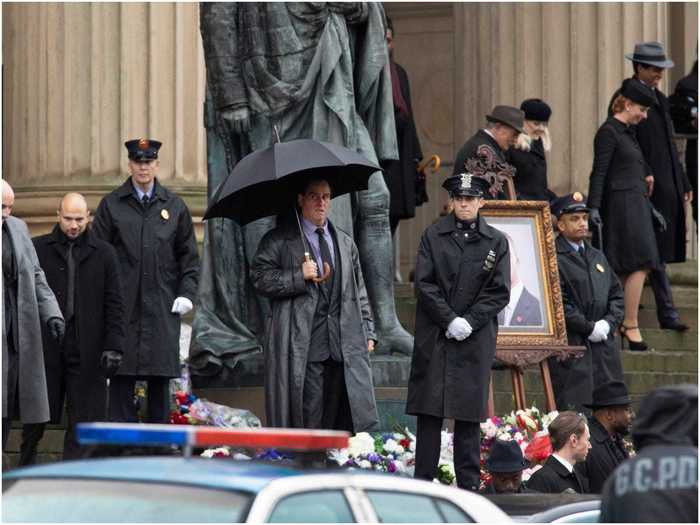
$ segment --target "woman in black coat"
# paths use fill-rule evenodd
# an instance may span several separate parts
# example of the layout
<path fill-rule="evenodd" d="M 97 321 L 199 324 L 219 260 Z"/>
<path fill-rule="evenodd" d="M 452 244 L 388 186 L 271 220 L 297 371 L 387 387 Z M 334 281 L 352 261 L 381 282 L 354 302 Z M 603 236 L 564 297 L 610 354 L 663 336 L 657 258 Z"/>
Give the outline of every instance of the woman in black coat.
<path fill-rule="evenodd" d="M 599 129 L 594 140 L 594 162 L 590 179 L 588 204 L 591 209 L 590 220 L 595 225 L 602 223 L 604 252 L 612 268 L 620 276 L 624 286 L 625 308 L 624 321 L 620 328 L 621 332 L 628 340 L 631 350 L 646 350 L 647 346 L 642 340 L 638 325 L 638 309 L 646 273 L 659 265 L 659 255 L 655 237 L 651 203 L 649 197 L 653 190 L 653 178 L 631 127 L 645 119 L 648 108 L 654 103 L 654 95 L 646 86 L 634 79 L 626 79 L 623 83 L 620 94 L 612 104 L 613 116 L 608 118 Z"/>
<path fill-rule="evenodd" d="M 551 114 L 551 109 L 548 104 L 540 99 L 527 99 L 522 102 L 520 108 L 525 113 L 525 117 L 523 126 L 526 133 L 519 136 L 516 144 L 507 151 L 506 156 L 509 163 L 516 168 L 514 183 L 518 200 L 529 200 L 552 201 L 556 196 L 552 191 L 548 189 L 546 152 L 551 150 L 551 141 L 548 128 L 548 124 Z"/>

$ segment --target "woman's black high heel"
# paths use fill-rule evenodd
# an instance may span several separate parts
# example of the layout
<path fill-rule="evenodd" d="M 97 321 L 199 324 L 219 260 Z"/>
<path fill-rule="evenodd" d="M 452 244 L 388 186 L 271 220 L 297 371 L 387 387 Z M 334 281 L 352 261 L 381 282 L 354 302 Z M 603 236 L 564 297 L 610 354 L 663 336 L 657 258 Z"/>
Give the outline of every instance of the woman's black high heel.
<path fill-rule="evenodd" d="M 630 326 L 620 325 L 619 329 L 622 337 L 627 340 L 629 351 L 648 351 L 648 345 L 643 341 L 634 341 L 630 340 L 626 332 L 629 330 L 638 329 L 638 326 L 628 327 Z"/>

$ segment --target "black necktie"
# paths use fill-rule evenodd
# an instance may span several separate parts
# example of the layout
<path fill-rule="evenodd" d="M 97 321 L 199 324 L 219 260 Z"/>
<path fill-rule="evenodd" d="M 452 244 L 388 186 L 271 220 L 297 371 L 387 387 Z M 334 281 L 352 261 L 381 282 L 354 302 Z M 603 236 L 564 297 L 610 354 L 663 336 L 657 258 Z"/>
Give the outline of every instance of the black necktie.
<path fill-rule="evenodd" d="M 65 316 L 65 320 L 68 321 L 73 317 L 74 311 L 75 278 L 75 261 L 73 255 L 74 242 L 69 242 L 67 252 L 67 268 L 68 272 L 67 281 Z"/>
<path fill-rule="evenodd" d="M 580 245 L 578 250 L 579 254 L 583 257 L 585 257 L 585 253 L 584 246 L 582 245 Z"/>
<path fill-rule="evenodd" d="M 141 199 L 141 203 L 143 208 L 145 209 L 148 208 L 149 202 L 149 198 L 148 194 L 144 194 Z"/>
<path fill-rule="evenodd" d="M 316 232 L 319 238 L 319 245 L 321 257 L 323 262 L 327 262 L 331 270 L 333 270 L 333 265 L 330 250 L 324 236 L 324 228 L 317 228 Z M 319 275 L 323 275 L 321 268 L 319 266 Z"/>

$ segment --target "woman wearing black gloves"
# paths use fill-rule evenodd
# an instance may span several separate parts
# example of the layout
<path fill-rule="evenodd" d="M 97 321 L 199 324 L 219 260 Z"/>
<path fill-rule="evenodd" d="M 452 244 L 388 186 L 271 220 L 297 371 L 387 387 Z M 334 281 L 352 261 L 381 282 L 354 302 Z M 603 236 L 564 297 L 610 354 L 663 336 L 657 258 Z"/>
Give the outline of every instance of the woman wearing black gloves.
<path fill-rule="evenodd" d="M 649 198 L 653 190 L 653 179 L 631 127 L 646 118 L 648 107 L 654 103 L 654 93 L 635 78 L 624 80 L 619 96 L 613 101 L 612 115 L 599 128 L 594 141 L 594 162 L 590 178 L 588 203 L 591 210 L 589 217 L 594 226 L 602 223 L 604 252 L 611 266 L 620 277 L 624 286 L 625 309 L 624 321 L 620 328 L 622 334 L 628 341 L 630 350 L 642 351 L 647 349 L 638 327 L 638 310 L 646 273 L 659 264 L 659 256 L 655 238 L 652 208 Z"/>

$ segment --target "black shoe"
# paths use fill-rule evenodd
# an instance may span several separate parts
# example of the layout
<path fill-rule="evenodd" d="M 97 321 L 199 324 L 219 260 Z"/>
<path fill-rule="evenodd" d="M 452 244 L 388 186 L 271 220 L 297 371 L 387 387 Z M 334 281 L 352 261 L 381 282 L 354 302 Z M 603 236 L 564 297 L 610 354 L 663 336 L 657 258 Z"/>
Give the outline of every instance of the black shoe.
<path fill-rule="evenodd" d="M 672 330 L 680 332 L 687 331 L 689 328 L 689 326 L 681 322 L 677 319 L 673 319 L 665 322 L 660 322 L 660 327 L 663 329 Z"/>
<path fill-rule="evenodd" d="M 643 340 L 639 341 L 634 341 L 630 340 L 626 332 L 632 329 L 638 329 L 638 326 L 630 327 L 620 325 L 619 329 L 621 334 L 622 338 L 627 340 L 629 351 L 637 351 L 639 352 L 648 350 L 648 346 Z"/>

